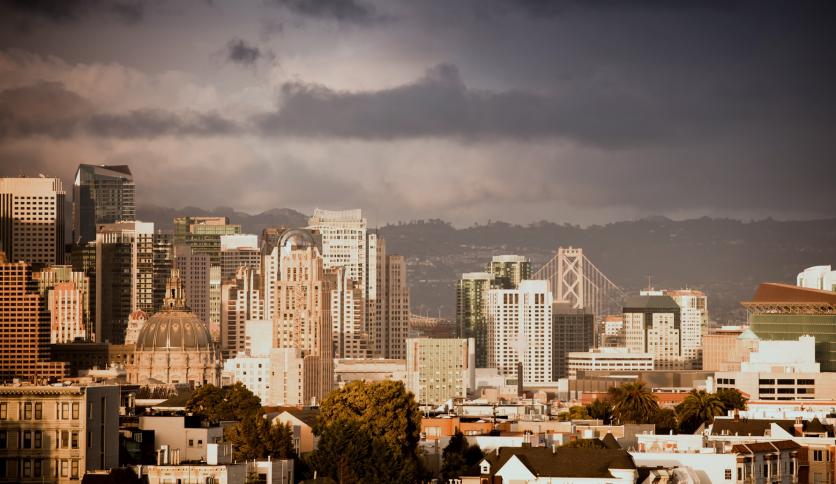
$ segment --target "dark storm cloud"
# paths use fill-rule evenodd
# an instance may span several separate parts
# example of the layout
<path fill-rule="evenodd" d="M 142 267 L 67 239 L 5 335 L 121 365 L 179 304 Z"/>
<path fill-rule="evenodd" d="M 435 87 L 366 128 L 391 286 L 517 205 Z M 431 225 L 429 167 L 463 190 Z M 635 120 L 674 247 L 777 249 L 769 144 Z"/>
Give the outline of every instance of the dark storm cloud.
<path fill-rule="evenodd" d="M 367 23 L 376 21 L 381 19 L 373 6 L 360 1 L 350 0 L 267 0 L 267 3 L 281 7 L 303 16 L 328 20 L 333 20 L 357 23 Z"/>
<path fill-rule="evenodd" d="M 0 91 L 0 139 L 26 138 L 39 136 L 62 139 L 85 135 L 107 138 L 129 139 L 134 138 L 154 138 L 166 136 L 192 136 L 197 137 L 234 135 L 241 132 L 240 126 L 235 122 L 215 112 L 172 112 L 155 109 L 136 110 L 125 113 L 98 113 L 89 101 L 66 89 L 61 83 L 43 82 L 34 85 Z"/>
<path fill-rule="evenodd" d="M 91 14 L 100 12 L 112 15 L 126 24 L 135 24 L 144 19 L 147 2 L 143 0 L 122 0 L 118 1 L 106 0 L 10 0 L 0 5 L 0 12 L 6 11 L 6 15 L 16 15 L 20 21 L 25 22 L 29 19 L 40 19 L 58 23 L 76 22 Z"/>
<path fill-rule="evenodd" d="M 234 63 L 249 66 L 254 65 L 263 55 L 260 49 L 256 46 L 250 44 L 242 38 L 234 38 L 228 42 L 226 48 L 227 60 Z"/>

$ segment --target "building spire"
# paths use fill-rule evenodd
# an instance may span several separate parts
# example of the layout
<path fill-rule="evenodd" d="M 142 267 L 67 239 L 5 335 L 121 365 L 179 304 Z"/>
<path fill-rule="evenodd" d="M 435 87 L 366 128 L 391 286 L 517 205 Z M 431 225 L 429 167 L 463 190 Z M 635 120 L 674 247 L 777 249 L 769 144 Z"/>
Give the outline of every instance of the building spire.
<path fill-rule="evenodd" d="M 168 310 L 185 310 L 186 308 L 185 299 L 179 269 L 172 268 L 169 280 L 166 284 L 166 294 L 163 307 Z"/>

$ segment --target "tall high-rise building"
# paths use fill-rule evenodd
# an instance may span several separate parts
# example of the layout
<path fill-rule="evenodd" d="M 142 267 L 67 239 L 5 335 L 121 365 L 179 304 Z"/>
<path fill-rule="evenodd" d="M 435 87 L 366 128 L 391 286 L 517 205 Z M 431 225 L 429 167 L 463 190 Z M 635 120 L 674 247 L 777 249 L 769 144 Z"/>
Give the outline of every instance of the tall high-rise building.
<path fill-rule="evenodd" d="M 487 292 L 488 346 L 488 366 L 497 368 L 501 374 L 509 376 L 518 376 L 518 363 L 522 368 L 522 380 L 523 385 L 548 383 L 552 381 L 553 369 L 552 312 L 553 296 L 547 280 L 526 280 L 521 281 L 517 289 L 492 289 Z"/>
<path fill-rule="evenodd" d="M 221 323 L 221 286 L 223 282 L 220 258 L 221 242 L 220 238 L 224 235 L 235 235 L 241 233 L 241 226 L 237 224 L 230 224 L 228 217 L 191 217 L 187 216 L 174 218 L 174 245 L 186 245 L 190 247 L 193 253 L 198 254 L 204 253 L 209 255 L 211 265 L 209 287 L 209 326 L 219 328 Z"/>
<path fill-rule="evenodd" d="M 237 272 L 240 267 L 248 267 L 259 273 L 261 270 L 261 249 L 259 248 L 257 236 L 253 234 L 239 234 L 235 235 L 222 235 L 220 238 L 220 256 L 221 276 L 222 282 L 235 278 Z"/>
<path fill-rule="evenodd" d="M 682 356 L 687 360 L 686 364 L 695 369 L 700 369 L 702 364 L 703 335 L 707 331 L 708 325 L 707 298 L 702 291 L 686 289 L 684 290 L 667 291 L 663 293 L 674 299 L 680 308 L 681 336 Z"/>
<path fill-rule="evenodd" d="M 22 261 L 36 265 L 48 265 L 63 264 L 65 260 L 65 242 L 64 238 L 65 212 L 65 192 L 60 178 L 0 178 L 0 249 L 6 253 L 7 260 Z"/>
<path fill-rule="evenodd" d="M 243 265 L 238 269 L 234 278 L 223 282 L 221 293 L 221 341 L 223 350 L 228 359 L 245 350 L 245 325 L 248 320 L 262 320 L 264 306 L 261 297 L 260 279 L 254 269 Z"/>
<path fill-rule="evenodd" d="M 307 228 L 318 231 L 322 238 L 322 255 L 325 270 L 337 267 L 344 267 L 348 277 L 357 282 L 365 299 L 367 292 L 367 227 L 367 223 L 360 210 L 330 211 L 316 208 Z"/>
<path fill-rule="evenodd" d="M 370 358 L 369 343 L 369 337 L 364 328 L 364 303 L 362 292 L 355 282 L 348 276 L 344 268 L 340 267 L 329 271 L 333 278 L 330 298 L 332 330 L 332 334 L 334 342 L 334 358 Z"/>
<path fill-rule="evenodd" d="M 410 312 L 410 293 L 407 282 L 407 270 L 405 258 L 399 255 L 387 255 L 386 260 L 387 283 L 386 292 L 386 306 L 385 335 L 383 341 L 383 358 L 394 359 L 406 359 L 406 339 L 408 335 Z"/>
<path fill-rule="evenodd" d="M 626 298 L 623 304 L 624 323 L 626 343 L 630 351 L 636 353 L 652 353 L 654 358 L 654 367 L 659 370 L 686 369 L 690 368 L 690 363 L 683 357 L 682 350 L 681 311 L 679 305 L 670 296 L 662 295 L 660 290 L 654 293 Z"/>
<path fill-rule="evenodd" d="M 486 306 L 486 293 L 491 287 L 492 275 L 486 272 L 463 273 L 456 286 L 456 330 L 458 338 L 474 338 L 475 344 L 476 365 L 479 369 L 487 367 L 488 340 Z"/>
<path fill-rule="evenodd" d="M 166 286 L 171 276 L 172 270 L 174 266 L 174 256 L 173 233 L 166 231 L 158 230 L 154 233 L 153 240 L 153 294 L 152 303 L 154 312 L 160 310 L 163 306 L 166 295 Z"/>
<path fill-rule="evenodd" d="M 498 256 L 493 256 L 488 268 L 488 272 L 492 277 L 492 288 L 503 289 L 513 289 L 517 287 L 522 280 L 530 279 L 532 271 L 530 259 L 528 257 L 517 255 L 500 255 Z"/>
<path fill-rule="evenodd" d="M 569 353 L 574 352 L 588 351 L 595 346 L 595 327 L 593 314 L 582 309 L 577 309 L 566 303 L 554 303 L 552 307 L 552 343 L 553 359 L 552 363 L 553 381 L 569 377 L 567 359 Z"/>
<path fill-rule="evenodd" d="M 174 247 L 175 253 L 174 267 L 179 271 L 184 288 L 186 304 L 202 323 L 208 326 L 211 334 L 213 329 L 210 323 L 209 293 L 210 285 L 210 269 L 211 265 L 209 253 L 195 253 L 188 245 L 178 245 Z M 220 336 L 220 326 L 214 328 L 213 336 Z"/>
<path fill-rule="evenodd" d="M 99 166 L 87 164 L 80 164 L 75 175 L 73 187 L 73 243 L 82 244 L 96 240 L 97 226 L 123 221 L 134 221 L 136 216 L 135 197 L 135 186 L 130 168 L 125 165 L 108 166 L 104 165 Z"/>
<path fill-rule="evenodd" d="M 130 314 L 137 309 L 149 313 L 154 313 L 154 223 L 132 222 L 118 222 L 100 226 L 96 238 L 96 316 L 95 339 L 99 342 L 123 343 Z"/>
<path fill-rule="evenodd" d="M 94 316 L 90 309 L 91 289 L 89 278 L 82 272 L 73 271 L 71 266 L 63 265 L 46 267 L 33 275 L 38 282 L 40 294 L 46 297 L 48 310 L 50 314 L 50 343 L 54 344 L 67 343 L 77 340 L 87 340 L 91 338 Z"/>
<path fill-rule="evenodd" d="M 329 302 L 331 287 L 325 272 L 324 261 L 316 242 L 310 231 L 297 229 L 287 231 L 280 240 L 280 278 L 276 286 L 276 303 L 274 321 L 274 349 L 271 353 L 271 401 L 287 405 L 309 404 L 313 402 L 321 402 L 333 386 L 333 344 Z"/>
<path fill-rule="evenodd" d="M 0 381 L 8 382 L 14 378 L 38 380 L 64 377 L 65 373 L 65 364 L 49 362 L 50 320 L 45 297 L 41 295 L 38 286 L 38 281 L 33 278 L 30 264 L 23 262 L 7 262 L 4 252 L 0 251 L 0 317 L 0 361 Z"/>
<path fill-rule="evenodd" d="M 406 364 L 407 388 L 414 393 L 416 401 L 421 404 L 440 405 L 452 399 L 462 399 L 467 397 L 468 390 L 475 388 L 475 363 L 474 342 L 472 338 L 436 338 L 409 338 L 406 343 L 407 349 Z"/>

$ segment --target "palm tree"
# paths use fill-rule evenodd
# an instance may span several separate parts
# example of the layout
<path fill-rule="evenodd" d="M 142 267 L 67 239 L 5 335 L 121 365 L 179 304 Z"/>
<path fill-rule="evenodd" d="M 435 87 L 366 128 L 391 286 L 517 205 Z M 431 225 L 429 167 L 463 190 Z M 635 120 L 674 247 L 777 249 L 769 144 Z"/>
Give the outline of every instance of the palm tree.
<path fill-rule="evenodd" d="M 649 423 L 659 408 L 656 398 L 644 382 L 638 381 L 625 383 L 619 387 L 614 387 L 609 390 L 613 417 L 621 423 Z"/>
<path fill-rule="evenodd" d="M 709 393 L 704 390 L 692 390 L 682 403 L 678 407 L 678 415 L 680 422 L 688 420 L 692 420 L 698 426 L 704 423 L 713 421 L 714 417 L 725 413 L 725 406 L 722 400 L 715 394 Z"/>

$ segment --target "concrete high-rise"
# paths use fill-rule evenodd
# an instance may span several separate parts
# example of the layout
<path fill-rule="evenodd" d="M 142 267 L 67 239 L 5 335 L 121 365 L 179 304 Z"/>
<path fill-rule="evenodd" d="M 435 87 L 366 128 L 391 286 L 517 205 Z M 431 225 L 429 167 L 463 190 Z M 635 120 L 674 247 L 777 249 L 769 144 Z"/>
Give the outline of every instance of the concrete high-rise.
<path fill-rule="evenodd" d="M 321 401 L 333 387 L 333 344 L 329 302 L 331 287 L 325 272 L 324 261 L 314 237 L 306 230 L 296 229 L 287 231 L 280 240 L 280 278 L 276 286 L 276 304 L 274 320 L 274 348 L 271 352 L 271 365 L 273 369 L 270 385 L 271 401 L 286 405 L 310 404 Z"/>
<path fill-rule="evenodd" d="M 552 363 L 553 381 L 568 377 L 568 371 L 567 360 L 569 353 L 588 351 L 595 346 L 595 327 L 593 314 L 582 309 L 577 309 L 566 303 L 554 303 L 552 307 L 552 343 L 553 359 Z"/>
<path fill-rule="evenodd" d="M 65 242 L 64 238 L 65 220 L 65 192 L 60 178 L 0 178 L 0 249 L 6 253 L 7 261 L 22 261 L 36 265 L 48 265 L 63 264 L 65 260 Z"/>
<path fill-rule="evenodd" d="M 65 377 L 65 364 L 49 362 L 50 320 L 45 297 L 40 293 L 37 280 L 33 278 L 31 265 L 24 262 L 7 262 L 4 252 L 0 251 L 0 327 L 0 332 L 3 336 L 0 340 L 0 381 L 9 381 L 15 378 L 38 380 Z"/>
<path fill-rule="evenodd" d="M 319 232 L 322 239 L 322 255 L 325 270 L 337 267 L 345 268 L 347 276 L 356 282 L 361 289 L 364 299 L 367 294 L 367 282 L 370 276 L 367 272 L 368 261 L 367 236 L 367 222 L 360 209 L 339 211 L 322 210 L 317 208 L 309 221 L 308 228 Z"/>
<path fill-rule="evenodd" d="M 340 267 L 330 271 L 333 279 L 330 297 L 332 330 L 332 334 L 334 342 L 334 358 L 370 358 L 369 343 L 369 337 L 364 328 L 364 303 L 362 292 L 355 282 L 348 276 L 344 268 Z"/>
<path fill-rule="evenodd" d="M 522 363 L 522 384 L 539 384 L 552 382 L 553 370 L 552 310 L 553 298 L 548 281 L 542 280 L 522 280 L 517 289 L 492 289 L 487 292 L 488 346 L 488 366 L 498 369 L 501 374 L 508 376 L 518 376 L 518 364 Z"/>
<path fill-rule="evenodd" d="M 91 290 L 89 278 L 82 272 L 73 271 L 71 266 L 63 265 L 48 267 L 34 274 L 34 278 L 38 281 L 39 291 L 47 300 L 47 308 L 50 314 L 50 344 L 70 343 L 76 340 L 87 340 L 91 338 L 94 319 L 90 304 Z"/>
<path fill-rule="evenodd" d="M 174 255 L 173 234 L 168 231 L 156 230 L 153 236 L 153 288 L 152 305 L 154 311 L 158 311 L 163 307 L 166 294 L 166 286 L 171 276 L 172 270 L 174 266 Z"/>
<path fill-rule="evenodd" d="M 222 286 L 221 295 L 221 342 L 225 357 L 230 358 L 234 357 L 245 349 L 245 325 L 248 320 L 262 320 L 264 306 L 261 297 L 260 279 L 254 269 L 246 266 L 238 267 L 235 278 L 226 281 Z"/>
<path fill-rule="evenodd" d="M 138 309 L 150 314 L 154 312 L 154 223 L 132 222 L 118 222 L 100 226 L 96 239 L 96 314 L 95 337 L 97 342 L 123 343 L 130 313 Z"/>
<path fill-rule="evenodd" d="M 657 291 L 653 294 L 628 297 L 623 304 L 624 323 L 626 344 L 630 351 L 636 353 L 651 353 L 654 357 L 654 367 L 658 370 L 669 370 L 690 369 L 690 363 L 683 357 L 682 350 L 681 311 L 679 306 L 673 298 Z"/>
<path fill-rule="evenodd" d="M 388 255 L 386 259 L 387 284 L 386 289 L 386 296 L 387 300 L 384 343 L 382 357 L 390 359 L 406 359 L 406 339 L 408 335 L 410 312 L 410 293 L 407 282 L 407 270 L 405 258 L 399 255 Z"/>
<path fill-rule="evenodd" d="M 210 287 L 210 271 L 211 263 L 209 253 L 195 253 L 188 245 L 177 245 L 175 249 L 174 267 L 179 271 L 184 288 L 186 304 L 197 317 L 201 321 L 208 326 L 214 338 L 220 336 L 220 326 L 213 327 L 210 323 L 209 291 Z"/>
<path fill-rule="evenodd" d="M 80 164 L 77 170 L 73 185 L 73 243 L 82 244 L 95 240 L 98 226 L 123 221 L 134 221 L 136 216 L 135 197 L 135 186 L 130 168 L 126 165 L 102 166 L 86 164 Z"/>
<path fill-rule="evenodd" d="M 258 244 L 258 239 L 256 235 L 252 234 L 239 234 L 235 235 L 222 235 L 220 238 L 220 255 L 221 279 L 225 282 L 231 279 L 235 278 L 237 272 L 240 267 L 248 267 L 259 273 L 261 270 L 261 250 Z"/>
<path fill-rule="evenodd" d="M 492 288 L 503 289 L 513 289 L 517 287 L 522 280 L 530 279 L 532 272 L 530 258 L 518 255 L 500 255 L 498 256 L 493 256 L 488 268 L 488 272 L 492 277 Z"/>
<path fill-rule="evenodd" d="M 458 338 L 474 338 L 475 344 L 476 366 L 480 368 L 487 368 L 488 341 L 486 307 L 486 293 L 491 287 L 492 275 L 486 272 L 463 273 L 456 286 L 456 333 Z"/>
<path fill-rule="evenodd" d="M 406 364 L 407 388 L 415 394 L 416 401 L 421 404 L 438 405 L 453 399 L 462 399 L 467 397 L 468 390 L 475 388 L 475 363 L 474 342 L 472 338 L 462 339 L 457 338 L 453 339 L 409 338 L 406 343 L 407 349 Z"/>
<path fill-rule="evenodd" d="M 686 289 L 684 290 L 664 291 L 664 294 L 670 296 L 680 307 L 681 338 L 682 354 L 691 369 L 700 369 L 702 362 L 703 334 L 707 331 L 708 324 L 707 297 L 702 291 Z"/>

